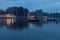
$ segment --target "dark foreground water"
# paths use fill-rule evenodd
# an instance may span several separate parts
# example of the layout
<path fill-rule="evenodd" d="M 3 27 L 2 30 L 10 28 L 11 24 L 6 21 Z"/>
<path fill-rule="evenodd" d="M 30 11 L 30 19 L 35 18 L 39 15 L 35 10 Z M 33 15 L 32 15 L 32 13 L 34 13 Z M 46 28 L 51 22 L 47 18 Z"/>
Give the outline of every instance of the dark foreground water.
<path fill-rule="evenodd" d="M 56 21 L 50 21 L 42 22 L 44 21 L 36 22 L 27 22 L 17 19 L 18 20 L 14 19 L 0 19 L 0 40 L 60 40 L 60 23 Z"/>

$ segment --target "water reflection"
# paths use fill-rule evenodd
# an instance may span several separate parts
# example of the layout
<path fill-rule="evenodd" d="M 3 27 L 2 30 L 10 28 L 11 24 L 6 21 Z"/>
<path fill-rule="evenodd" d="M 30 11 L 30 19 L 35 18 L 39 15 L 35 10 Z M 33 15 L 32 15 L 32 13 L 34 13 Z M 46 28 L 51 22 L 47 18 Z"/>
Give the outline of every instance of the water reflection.
<path fill-rule="evenodd" d="M 7 22 L 7 28 L 12 29 L 22 29 L 27 27 L 28 25 L 27 26 L 27 21 L 19 19 L 8 19 Z M 8 22 L 8 20 L 9 20 L 9 21 Z M 8 27 L 8 25 L 9 25 L 9 26 Z"/>
<path fill-rule="evenodd" d="M 27 20 L 17 19 L 9 18 L 11 19 L 5 18 L 7 19 L 0 19 L 0 27 L 6 26 L 6 28 L 11 29 L 23 29 L 29 27 L 33 28 L 34 27 L 43 27 L 43 24 L 48 24 L 48 23 L 52 24 L 56 24 L 60 23 L 59 21 L 51 21 L 43 22 L 45 21 L 35 22 L 28 22 Z"/>
<path fill-rule="evenodd" d="M 48 21 L 47 23 L 55 24 L 59 24 L 60 22 L 60 21 Z"/>
<path fill-rule="evenodd" d="M 32 27 L 36 27 L 34 26 L 38 27 L 42 27 L 43 25 L 43 23 L 39 22 L 28 22 L 29 26 Z"/>

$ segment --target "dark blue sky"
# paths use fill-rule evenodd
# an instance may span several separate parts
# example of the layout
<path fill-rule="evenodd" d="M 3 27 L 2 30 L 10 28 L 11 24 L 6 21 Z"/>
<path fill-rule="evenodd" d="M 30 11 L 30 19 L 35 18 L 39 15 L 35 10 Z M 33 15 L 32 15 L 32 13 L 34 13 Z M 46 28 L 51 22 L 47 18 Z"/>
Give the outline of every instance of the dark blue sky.
<path fill-rule="evenodd" d="M 51 12 L 60 12 L 60 0 L 0 0 L 0 9 L 6 9 L 8 7 L 15 6 L 19 7 L 20 6 L 27 8 L 30 10 L 43 9 L 44 11 Z"/>

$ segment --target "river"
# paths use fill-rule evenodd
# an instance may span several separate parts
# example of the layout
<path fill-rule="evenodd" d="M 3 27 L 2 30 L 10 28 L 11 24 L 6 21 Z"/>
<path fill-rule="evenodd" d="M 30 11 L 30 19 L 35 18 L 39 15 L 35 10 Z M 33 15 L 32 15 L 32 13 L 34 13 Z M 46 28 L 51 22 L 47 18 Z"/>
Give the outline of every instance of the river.
<path fill-rule="evenodd" d="M 26 22 L 16 19 L 18 20 L 14 19 L 0 19 L 0 40 L 60 40 L 60 22 L 56 21 L 51 21 L 41 22 L 43 21 L 37 22 Z"/>

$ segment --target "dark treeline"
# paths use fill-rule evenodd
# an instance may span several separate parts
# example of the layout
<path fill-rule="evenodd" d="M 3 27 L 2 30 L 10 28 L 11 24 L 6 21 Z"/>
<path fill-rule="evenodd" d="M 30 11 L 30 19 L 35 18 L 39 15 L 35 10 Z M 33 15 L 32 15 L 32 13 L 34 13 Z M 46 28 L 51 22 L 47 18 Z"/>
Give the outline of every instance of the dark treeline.
<path fill-rule="evenodd" d="M 34 15 L 40 17 L 38 16 L 42 16 L 53 17 L 58 18 L 56 17 L 60 18 L 60 13 L 53 13 L 43 12 L 43 10 L 39 9 L 41 10 L 37 10 L 33 12 L 30 12 L 29 11 L 29 9 L 21 7 L 10 7 L 5 10 L 6 11 L 0 10 L 0 14 L 11 14 L 17 16 L 27 16 L 28 14 L 28 12 L 30 16 L 31 15 Z"/>
<path fill-rule="evenodd" d="M 8 13 L 18 16 L 26 15 L 29 11 L 28 9 L 21 7 L 9 7 L 11 8 L 7 8 L 6 12 L 8 15 Z"/>
<path fill-rule="evenodd" d="M 0 10 L 0 14 L 11 14 L 17 16 L 27 16 L 27 13 L 30 11 L 26 8 L 20 7 L 10 7 L 5 10 L 6 11 Z"/>

